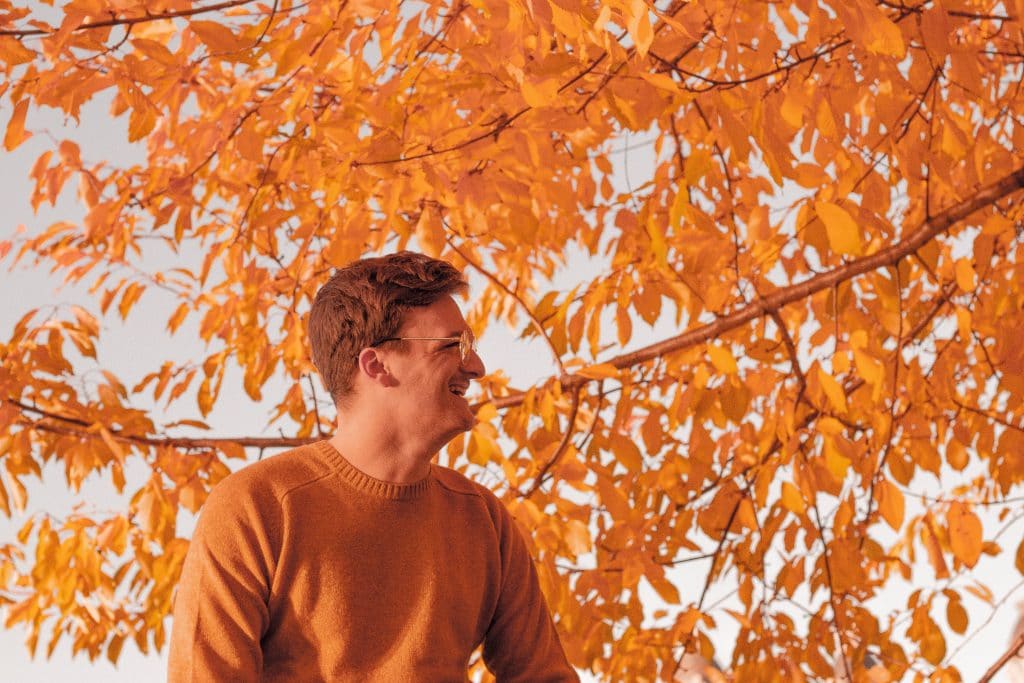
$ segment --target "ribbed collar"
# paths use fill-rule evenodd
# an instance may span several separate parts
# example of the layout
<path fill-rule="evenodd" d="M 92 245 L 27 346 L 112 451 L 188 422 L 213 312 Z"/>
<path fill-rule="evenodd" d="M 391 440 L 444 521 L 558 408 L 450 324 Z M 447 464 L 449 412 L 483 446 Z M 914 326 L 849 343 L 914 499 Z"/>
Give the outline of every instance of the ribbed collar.
<path fill-rule="evenodd" d="M 340 474 L 341 478 L 354 488 L 371 496 L 392 500 L 411 500 L 421 497 L 427 492 L 433 481 L 433 464 L 424 478 L 416 482 L 405 484 L 389 482 L 374 478 L 358 469 L 340 454 L 327 440 L 315 443 L 315 445 L 328 463 Z"/>

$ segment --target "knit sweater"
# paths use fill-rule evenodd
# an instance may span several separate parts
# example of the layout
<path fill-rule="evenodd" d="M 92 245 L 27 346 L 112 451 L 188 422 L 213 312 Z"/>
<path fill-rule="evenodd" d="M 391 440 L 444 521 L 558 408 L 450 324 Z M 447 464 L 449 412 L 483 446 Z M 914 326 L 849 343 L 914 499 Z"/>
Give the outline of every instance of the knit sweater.
<path fill-rule="evenodd" d="M 231 475 L 214 488 L 201 515 L 185 561 L 174 608 L 169 661 L 169 681 L 387 681 L 466 681 L 470 654 L 482 642 L 484 661 L 499 681 L 579 681 L 562 650 L 528 551 L 509 513 L 491 492 L 449 469 L 433 465 L 424 480 L 403 485 L 376 480 L 355 468 L 325 441 L 267 459 Z"/>

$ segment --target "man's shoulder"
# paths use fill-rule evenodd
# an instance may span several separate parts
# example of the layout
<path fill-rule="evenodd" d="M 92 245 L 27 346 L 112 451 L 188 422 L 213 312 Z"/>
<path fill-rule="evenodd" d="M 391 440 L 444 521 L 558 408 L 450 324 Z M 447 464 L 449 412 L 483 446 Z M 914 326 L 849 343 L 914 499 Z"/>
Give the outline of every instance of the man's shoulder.
<path fill-rule="evenodd" d="M 453 493 L 484 498 L 496 499 L 493 493 L 483 486 L 473 481 L 461 473 L 452 469 L 442 466 L 434 466 L 434 475 L 439 484 L 448 491 Z"/>
<path fill-rule="evenodd" d="M 489 489 L 483 485 L 470 479 L 460 472 L 441 466 L 435 466 L 434 475 L 439 485 L 449 494 L 462 498 L 473 498 L 481 505 L 496 526 L 503 526 L 505 522 L 500 520 L 511 518 L 508 510 L 503 502 Z"/>
<path fill-rule="evenodd" d="M 250 464 L 228 476 L 214 487 L 211 495 L 228 501 L 255 498 L 280 500 L 294 490 L 324 477 L 332 472 L 330 464 L 324 458 L 320 443 L 315 443 L 301 446 Z"/>

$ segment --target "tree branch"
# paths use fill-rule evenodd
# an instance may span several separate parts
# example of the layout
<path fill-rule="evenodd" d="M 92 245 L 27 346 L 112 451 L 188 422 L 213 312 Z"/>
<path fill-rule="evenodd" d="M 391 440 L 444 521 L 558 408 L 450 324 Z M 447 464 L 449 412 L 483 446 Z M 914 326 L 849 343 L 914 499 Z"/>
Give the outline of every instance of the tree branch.
<path fill-rule="evenodd" d="M 990 667 L 979 681 L 979 683 L 989 683 L 1000 670 L 1013 658 L 1020 655 L 1022 649 L 1024 649 L 1024 633 L 1021 633 L 1008 650 Z"/>
<path fill-rule="evenodd" d="M 117 26 L 131 26 L 136 24 L 159 20 L 186 17 L 204 13 L 222 10 L 251 3 L 255 0 L 229 0 L 210 6 L 153 14 L 148 13 L 142 16 L 134 17 L 114 18 L 107 20 L 92 22 L 86 22 L 73 29 L 74 32 L 93 29 Z M 58 33 L 60 28 L 51 30 L 39 29 L 6 29 L 0 30 L 0 36 L 13 36 L 18 38 L 41 35 L 52 35 Z"/>
<path fill-rule="evenodd" d="M 906 239 L 872 254 L 771 293 L 728 315 L 674 337 L 613 358 L 605 362 L 619 369 L 629 368 L 669 354 L 705 343 L 781 307 L 806 299 L 817 293 L 868 272 L 894 264 L 906 256 L 913 253 L 958 222 L 975 212 L 1024 187 L 1024 166 L 990 185 L 981 189 L 963 201 L 939 213 L 930 220 L 925 222 Z M 526 393 L 519 393 L 491 400 L 496 407 L 503 408 L 522 404 Z M 592 381 L 574 373 L 563 380 L 563 386 L 568 388 Z"/>
<path fill-rule="evenodd" d="M 1020 168 L 927 220 L 906 239 L 870 255 L 771 293 L 730 314 L 671 338 L 613 358 L 606 362 L 619 369 L 629 368 L 672 353 L 690 348 L 722 335 L 783 306 L 803 300 L 817 293 L 865 273 L 888 266 L 913 253 L 960 221 L 977 211 L 1024 187 L 1024 168 Z M 317 437 L 221 438 L 199 439 L 133 436 L 110 430 L 115 437 L 143 445 L 163 445 L 183 448 L 216 447 L 221 444 L 237 444 L 248 447 L 269 448 L 288 448 L 315 442 Z M 519 392 L 475 404 L 472 410 L 477 411 L 484 403 L 490 403 L 499 409 L 521 405 L 525 401 L 526 392 Z M 573 391 L 594 380 L 577 374 L 566 374 L 560 380 L 564 390 Z M 82 422 L 55 415 L 48 415 L 53 419 L 63 421 L 82 436 L 93 436 L 81 429 Z"/>
<path fill-rule="evenodd" d="M 554 453 L 548 461 L 544 465 L 538 473 L 529 489 L 520 495 L 521 498 L 528 498 L 536 492 L 543 483 L 545 477 L 549 471 L 558 461 L 567 449 L 574 431 L 574 426 L 580 402 L 580 393 L 581 389 L 576 389 L 572 395 L 572 403 L 564 434 Z"/>

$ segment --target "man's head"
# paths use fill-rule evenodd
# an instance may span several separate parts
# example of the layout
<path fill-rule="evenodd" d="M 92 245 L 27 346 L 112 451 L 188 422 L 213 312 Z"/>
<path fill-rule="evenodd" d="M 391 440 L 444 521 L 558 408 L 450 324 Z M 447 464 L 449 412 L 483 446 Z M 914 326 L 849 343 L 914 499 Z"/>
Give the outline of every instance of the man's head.
<path fill-rule="evenodd" d="M 337 271 L 317 293 L 311 309 L 308 329 L 314 363 L 335 403 L 340 406 L 351 393 L 358 370 L 360 352 L 384 339 L 400 336 L 399 332 L 410 310 L 429 306 L 466 289 L 467 284 L 460 272 L 449 263 L 420 254 L 404 251 L 395 254 L 357 261 Z M 395 341 L 388 344 L 399 350 L 408 342 Z"/>

